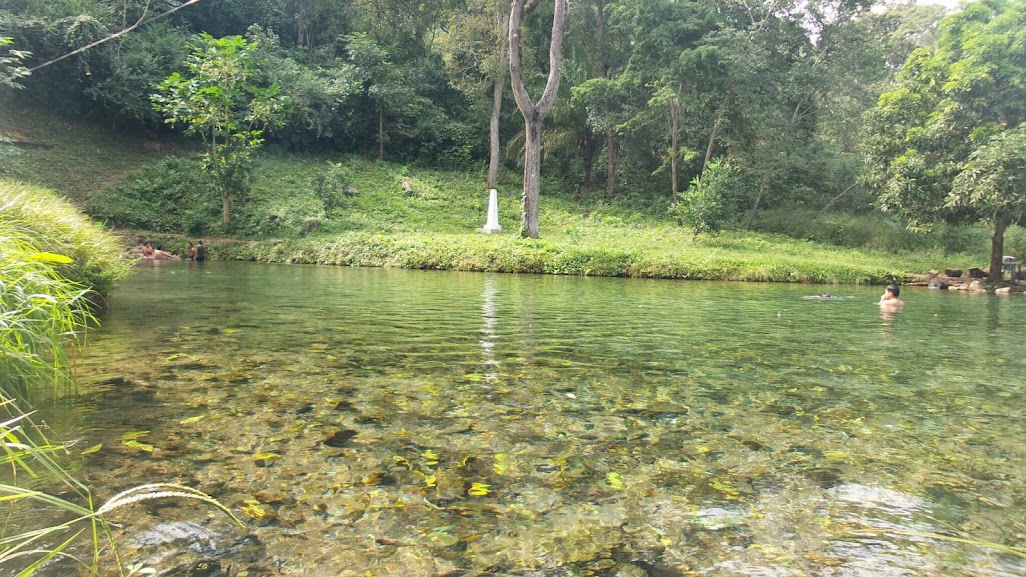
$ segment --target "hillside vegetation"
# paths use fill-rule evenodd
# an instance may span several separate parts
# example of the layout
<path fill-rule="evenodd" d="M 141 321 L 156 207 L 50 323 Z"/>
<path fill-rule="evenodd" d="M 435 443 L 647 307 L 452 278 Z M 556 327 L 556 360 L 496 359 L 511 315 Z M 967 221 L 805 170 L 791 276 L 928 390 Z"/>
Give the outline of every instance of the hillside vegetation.
<path fill-rule="evenodd" d="M 502 234 L 484 235 L 475 231 L 484 224 L 487 201 L 481 175 L 370 160 L 360 157 L 267 152 L 258 157 L 249 195 L 241 202 L 230 228 L 220 224 L 220 204 L 187 146 L 163 141 L 160 150 L 144 150 L 142 139 L 29 110 L 22 113 L 5 112 L 5 125 L 18 133 L 30 134 L 46 145 L 20 148 L 14 174 L 24 180 L 54 187 L 80 203 L 94 218 L 125 231 L 129 243 L 152 240 L 182 254 L 188 239 L 205 238 L 214 258 L 345 265 L 670 278 L 827 283 L 886 283 L 946 265 L 969 266 L 986 262 L 987 231 L 974 227 L 939 229 L 934 235 L 915 235 L 877 216 L 855 216 L 839 213 L 768 212 L 762 219 L 763 232 L 724 232 L 694 236 L 663 209 L 604 202 L 598 197 L 571 198 L 554 179 L 543 183 L 541 240 L 519 238 L 519 180 L 514 174 L 502 173 L 499 184 Z M 1026 248 L 1026 239 L 1017 228 L 1011 241 Z"/>

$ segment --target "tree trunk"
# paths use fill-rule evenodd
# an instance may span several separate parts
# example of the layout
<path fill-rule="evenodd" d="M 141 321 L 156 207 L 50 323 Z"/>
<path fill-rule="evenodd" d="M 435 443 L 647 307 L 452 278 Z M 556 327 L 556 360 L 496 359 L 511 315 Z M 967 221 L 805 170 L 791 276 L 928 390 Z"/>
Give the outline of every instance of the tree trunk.
<path fill-rule="evenodd" d="M 700 176 L 700 180 L 704 181 L 706 172 L 714 151 L 715 142 L 722 119 L 722 110 L 717 116 L 711 133 L 709 138 Z"/>
<path fill-rule="evenodd" d="M 606 135 L 607 161 L 607 183 L 606 198 L 611 199 L 614 197 L 616 181 L 616 170 L 614 148 L 615 144 L 614 131 L 609 129 Z"/>
<path fill-rule="evenodd" d="M 766 186 L 767 176 L 764 175 L 761 179 L 757 195 L 745 227 L 746 232 L 752 230 L 759 205 Z"/>
<path fill-rule="evenodd" d="M 675 98 L 670 101 L 671 117 L 671 144 L 670 157 L 672 199 L 674 204 L 678 203 L 679 198 L 678 177 L 677 173 L 678 165 L 678 156 L 680 113 L 680 106 L 678 100 Z"/>
<path fill-rule="evenodd" d="M 307 29 L 308 23 L 306 7 L 306 3 L 304 0 L 300 0 L 297 4 L 296 14 L 297 38 L 297 46 L 311 48 L 308 43 L 309 39 Z"/>
<path fill-rule="evenodd" d="M 224 172 L 221 159 L 218 153 L 219 146 L 217 140 L 216 132 L 215 128 L 211 127 L 210 154 L 214 175 L 215 183 L 222 200 L 222 218 L 223 224 L 227 225 L 230 223 L 231 209 L 230 194 L 224 181 Z"/>
<path fill-rule="evenodd" d="M 384 128 L 384 107 L 382 103 L 379 103 L 379 160 L 383 160 L 384 148 L 383 138 Z"/>
<path fill-rule="evenodd" d="M 522 198 L 523 210 L 521 230 L 524 236 L 531 238 L 538 238 L 539 234 L 538 226 L 539 212 L 540 171 L 541 155 L 541 118 L 533 122 L 528 120 L 526 124 L 526 139 L 523 194 Z"/>
<path fill-rule="evenodd" d="M 607 25 L 605 11 L 605 0 L 597 0 L 596 4 L 598 31 L 598 41 L 600 53 L 600 76 L 608 79 L 610 75 L 610 63 L 607 36 Z M 607 183 L 606 192 L 607 201 L 612 199 L 615 192 L 616 176 L 614 147 L 615 143 L 614 129 L 611 127 L 606 130 L 607 172 L 606 179 Z M 609 115 L 608 107 L 604 107 L 605 117 Z"/>
<path fill-rule="evenodd" d="M 990 261 L 989 280 L 991 283 L 1003 281 L 1003 274 L 1002 270 L 1003 262 L 1003 245 L 1004 235 L 1009 223 L 1009 216 L 1002 211 L 996 211 L 994 217 L 994 231 L 992 239 L 992 248 Z"/>
<path fill-rule="evenodd" d="M 497 181 L 500 162 L 500 119 L 502 99 L 505 83 L 505 76 L 500 76 L 494 80 L 493 99 L 493 104 L 490 122 L 490 153 L 487 183 L 487 188 L 490 189 L 494 188 Z"/>
<path fill-rule="evenodd" d="M 531 238 L 538 238 L 538 201 L 540 185 L 541 123 L 554 105 L 560 82 L 562 63 L 562 40 L 564 35 L 567 0 L 556 0 L 549 54 L 549 74 L 543 94 L 537 104 L 532 102 L 526 90 L 522 73 L 521 25 L 526 0 L 513 0 L 509 31 L 511 84 L 517 105 L 525 120 L 526 135 L 523 204 L 522 235 Z"/>
<path fill-rule="evenodd" d="M 231 207 L 231 201 L 230 196 L 227 190 L 222 189 L 221 193 L 222 205 L 222 210 L 223 224 L 226 225 L 230 223 Z"/>
<path fill-rule="evenodd" d="M 493 90 L 493 104 L 490 121 L 490 153 L 487 184 L 488 190 L 496 187 L 501 156 L 500 127 L 501 109 L 506 77 L 504 73 L 498 73 L 495 79 Z M 499 45 L 498 49 L 501 62 L 508 64 L 509 13 L 502 9 L 503 1 L 497 3 L 498 9 L 497 21 Z"/>
<path fill-rule="evenodd" d="M 598 139 L 596 135 L 589 130 L 586 136 L 581 138 L 578 148 L 581 155 L 584 166 L 585 174 L 585 184 L 589 194 L 594 190 L 594 181 L 593 177 L 595 156 L 598 148 Z"/>

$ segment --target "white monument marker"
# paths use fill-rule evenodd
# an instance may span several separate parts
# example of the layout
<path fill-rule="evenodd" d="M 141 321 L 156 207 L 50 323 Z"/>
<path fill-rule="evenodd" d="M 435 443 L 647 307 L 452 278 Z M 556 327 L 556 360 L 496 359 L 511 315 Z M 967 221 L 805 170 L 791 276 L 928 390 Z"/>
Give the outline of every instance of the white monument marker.
<path fill-rule="evenodd" d="M 492 233 L 501 232 L 502 228 L 499 222 L 499 217 L 497 195 L 497 190 L 493 188 L 489 192 L 489 202 L 487 216 L 487 220 L 485 226 L 477 231 L 484 233 Z"/>

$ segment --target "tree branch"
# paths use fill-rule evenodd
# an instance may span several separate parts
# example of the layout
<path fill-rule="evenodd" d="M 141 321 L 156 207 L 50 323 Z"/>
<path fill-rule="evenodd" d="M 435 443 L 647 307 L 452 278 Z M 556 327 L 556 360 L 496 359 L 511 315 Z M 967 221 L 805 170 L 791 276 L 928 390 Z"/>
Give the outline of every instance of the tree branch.
<path fill-rule="evenodd" d="M 149 1 L 139 19 L 132 25 L 114 34 L 91 43 L 58 57 L 28 69 L 32 73 L 61 61 L 118 38 L 137 28 L 144 23 L 149 7 Z M 202 0 L 187 0 L 186 2 L 176 7 L 157 15 L 148 21 L 153 21 L 169 15 L 188 6 L 196 4 Z"/>

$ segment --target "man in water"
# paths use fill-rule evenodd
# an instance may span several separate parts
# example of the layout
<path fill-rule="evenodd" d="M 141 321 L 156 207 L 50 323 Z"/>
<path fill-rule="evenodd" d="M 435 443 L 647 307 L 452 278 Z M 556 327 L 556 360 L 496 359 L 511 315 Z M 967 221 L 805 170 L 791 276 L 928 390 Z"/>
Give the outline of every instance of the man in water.
<path fill-rule="evenodd" d="M 196 247 L 196 251 L 194 260 L 199 261 L 205 261 L 205 247 L 201 239 Z"/>
<path fill-rule="evenodd" d="M 899 298 L 900 290 L 899 286 L 895 284 L 889 284 L 886 288 L 878 304 L 882 308 L 894 309 L 902 307 L 905 303 Z"/>

